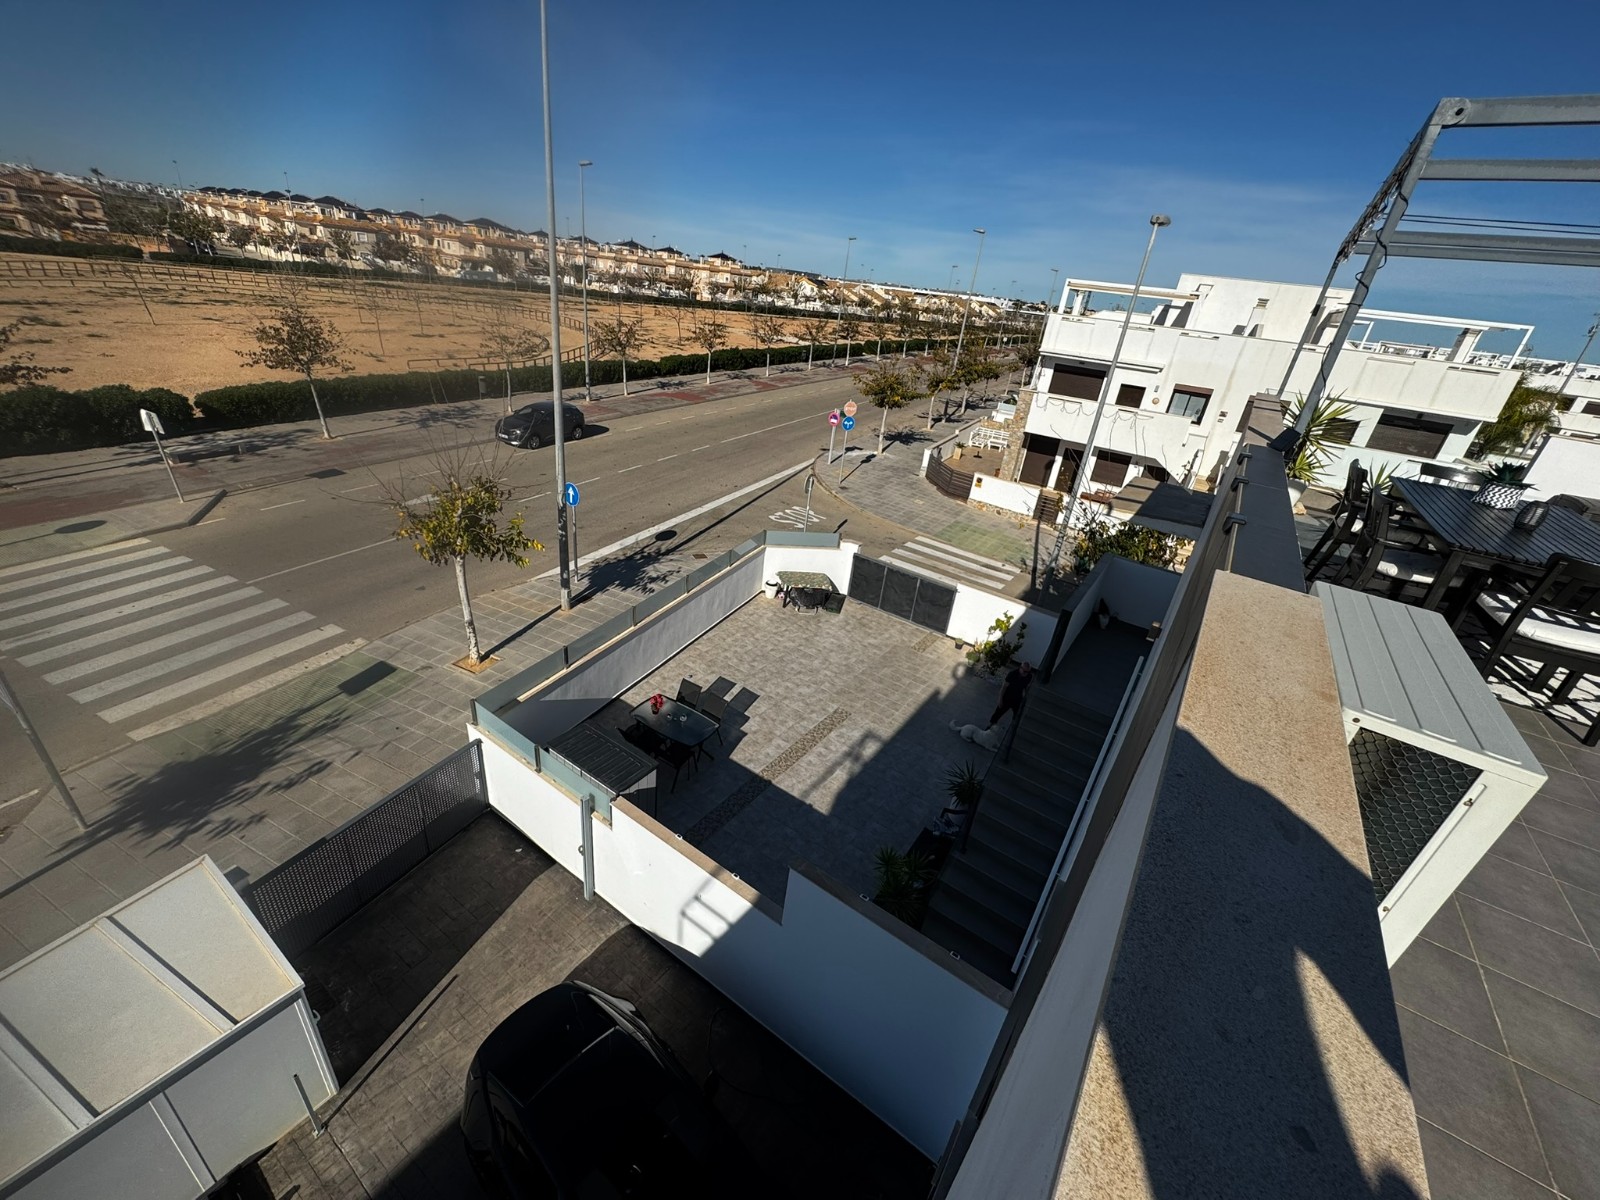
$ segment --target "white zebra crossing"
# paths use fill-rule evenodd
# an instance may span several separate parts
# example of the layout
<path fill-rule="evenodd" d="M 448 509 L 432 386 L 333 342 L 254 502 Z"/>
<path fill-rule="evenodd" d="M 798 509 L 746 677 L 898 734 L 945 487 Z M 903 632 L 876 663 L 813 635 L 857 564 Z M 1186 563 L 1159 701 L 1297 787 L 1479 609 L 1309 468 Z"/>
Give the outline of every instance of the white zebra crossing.
<path fill-rule="evenodd" d="M 345 631 L 334 625 L 318 625 L 312 614 L 291 609 L 287 602 L 142 539 L 133 540 L 0 570 L 0 647 L 28 669 L 51 664 L 41 677 L 113 724 L 141 715 L 148 722 L 129 734 L 138 737 L 209 706 L 222 706 L 239 693 L 361 645 L 360 639 L 334 645 Z M 181 713 L 170 707 L 183 701 Z M 233 690 L 217 694 L 228 683 Z"/>
<path fill-rule="evenodd" d="M 883 561 L 951 585 L 967 585 L 991 592 L 1001 592 L 1020 572 L 1020 568 L 928 537 L 920 536 L 883 556 Z"/>

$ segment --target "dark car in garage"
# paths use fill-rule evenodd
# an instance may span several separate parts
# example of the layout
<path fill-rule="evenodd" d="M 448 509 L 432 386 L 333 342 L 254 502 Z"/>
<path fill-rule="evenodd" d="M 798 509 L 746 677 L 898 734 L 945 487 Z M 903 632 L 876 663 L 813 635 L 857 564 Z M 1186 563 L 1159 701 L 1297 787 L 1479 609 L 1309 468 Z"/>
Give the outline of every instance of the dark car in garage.
<path fill-rule="evenodd" d="M 527 405 L 499 419 L 495 427 L 496 437 L 514 446 L 529 448 L 537 448 L 554 440 L 554 401 L 539 401 Z M 576 405 L 563 403 L 564 422 L 563 435 L 566 440 L 580 439 L 584 432 L 584 415 Z"/>
<path fill-rule="evenodd" d="M 469 1068 L 460 1126 L 475 1172 L 492 1194 L 515 1197 L 749 1197 L 777 1195 L 731 1128 L 715 1112 L 701 1090 L 629 1003 L 581 983 L 567 982 L 540 994 L 509 1015 L 481 1044 Z"/>

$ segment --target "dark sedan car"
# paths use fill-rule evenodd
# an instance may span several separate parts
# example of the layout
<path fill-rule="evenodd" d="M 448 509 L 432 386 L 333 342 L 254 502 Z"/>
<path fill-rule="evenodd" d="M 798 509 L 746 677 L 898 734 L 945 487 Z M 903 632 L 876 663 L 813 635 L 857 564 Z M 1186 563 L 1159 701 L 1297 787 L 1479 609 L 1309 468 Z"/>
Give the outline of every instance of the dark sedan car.
<path fill-rule="evenodd" d="M 538 995 L 502 1022 L 480 1046 L 469 1069 L 460 1127 L 476 1173 L 493 1193 L 517 1198 L 612 1197 L 751 1197 L 775 1195 L 731 1129 L 717 1115 L 687 1074 L 638 1016 L 634 1006 L 580 983 L 568 982 Z"/>
<path fill-rule="evenodd" d="M 553 400 L 529 404 L 498 420 L 495 427 L 496 437 L 512 445 L 527 448 L 537 448 L 552 441 L 554 437 Z M 582 437 L 584 430 L 584 415 L 578 407 L 566 403 L 562 405 L 565 418 L 563 432 L 565 440 L 575 440 Z"/>

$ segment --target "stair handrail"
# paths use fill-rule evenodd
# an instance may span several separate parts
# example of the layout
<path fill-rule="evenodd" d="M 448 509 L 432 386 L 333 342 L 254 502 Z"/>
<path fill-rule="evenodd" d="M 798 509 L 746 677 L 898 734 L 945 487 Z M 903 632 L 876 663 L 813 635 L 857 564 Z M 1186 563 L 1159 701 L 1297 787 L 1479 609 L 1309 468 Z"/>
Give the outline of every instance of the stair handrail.
<path fill-rule="evenodd" d="M 1085 784 L 1075 811 L 1063 838 L 1044 889 L 1031 917 L 1011 966 L 1013 978 L 1017 975 L 1026 959 L 1030 957 L 1034 936 L 1056 885 L 1060 880 L 1068 851 L 1075 841 L 1083 823 L 1082 819 L 1099 783 L 1110 746 L 1114 740 L 1131 695 L 1141 675 L 1146 659 L 1142 655 L 1135 665 Z"/>

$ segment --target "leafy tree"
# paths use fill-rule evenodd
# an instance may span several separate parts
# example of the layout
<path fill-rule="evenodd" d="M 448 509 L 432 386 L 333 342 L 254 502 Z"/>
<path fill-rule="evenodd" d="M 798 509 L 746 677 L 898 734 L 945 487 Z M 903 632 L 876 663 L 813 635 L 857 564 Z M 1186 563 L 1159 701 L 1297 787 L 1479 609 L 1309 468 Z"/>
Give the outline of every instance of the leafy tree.
<path fill-rule="evenodd" d="M 915 301 L 909 296 L 901 296 L 895 301 L 892 320 L 895 332 L 902 337 L 902 359 L 906 357 L 909 341 L 919 333 L 922 325 L 922 315 Z"/>
<path fill-rule="evenodd" d="M 952 362 L 951 355 L 946 352 L 940 352 L 934 356 L 925 373 L 925 384 L 929 401 L 928 418 L 928 428 L 932 428 L 935 399 L 956 389 L 961 383 L 961 375 Z M 945 405 L 945 414 L 948 415 L 948 401 Z"/>
<path fill-rule="evenodd" d="M 489 253 L 487 261 L 489 267 L 501 278 L 513 278 L 517 271 L 516 260 L 510 253 L 503 249 L 496 248 Z"/>
<path fill-rule="evenodd" d="M 204 245 L 209 246 L 225 227 L 221 219 L 187 208 L 181 208 L 170 214 L 166 222 L 166 230 L 173 237 L 197 246 Z"/>
<path fill-rule="evenodd" d="M 666 280 L 665 273 L 660 266 L 647 264 L 641 267 L 637 276 L 646 289 L 652 294 L 659 295 L 665 285 Z"/>
<path fill-rule="evenodd" d="M 257 344 L 254 350 L 237 352 L 248 366 L 260 366 L 275 370 L 293 371 L 306 376 L 324 438 L 332 438 L 315 386 L 315 373 L 320 370 L 348 371 L 351 365 L 343 359 L 344 342 L 333 324 L 309 312 L 296 297 L 281 302 L 273 311 L 269 319 L 257 325 L 251 332 Z"/>
<path fill-rule="evenodd" d="M 623 395 L 628 396 L 627 362 L 644 343 L 644 323 L 642 318 L 626 318 L 619 316 L 614 320 L 597 322 L 593 331 L 593 345 L 601 356 L 615 355 L 621 360 Z"/>
<path fill-rule="evenodd" d="M 102 192 L 102 207 L 105 212 L 108 229 L 112 232 L 148 236 L 156 235 L 165 224 L 165 212 L 159 203 L 145 196 L 114 190 Z"/>
<path fill-rule="evenodd" d="M 409 501 L 398 489 L 388 492 L 385 499 L 398 522 L 393 538 L 410 542 L 417 553 L 430 564 L 453 566 L 469 645 L 464 664 L 476 668 L 483 660 L 472 610 L 466 575 L 467 559 L 510 562 L 521 568 L 528 565 L 528 551 L 541 551 L 544 547 L 525 533 L 521 511 L 502 521 L 506 505 L 513 493 L 494 463 L 438 454 L 433 461 L 438 480 L 431 495 L 424 502 Z"/>
<path fill-rule="evenodd" d="M 882 410 L 878 454 L 883 454 L 888 410 L 903 408 L 923 394 L 921 381 L 914 372 L 905 365 L 897 362 L 881 362 L 855 380 L 857 389 L 865 399 Z"/>
<path fill-rule="evenodd" d="M 253 228 L 247 225 L 242 224 L 230 226 L 225 237 L 235 248 L 242 249 L 254 242 L 255 238 L 255 232 Z"/>
<path fill-rule="evenodd" d="M 1110 553 L 1155 567 L 1169 569 L 1173 567 L 1183 546 L 1188 540 L 1143 527 L 1102 517 L 1092 517 L 1085 521 L 1075 536 L 1074 570 L 1085 575 L 1104 554 Z"/>
<path fill-rule="evenodd" d="M 862 322 L 858 314 L 848 307 L 844 307 L 836 321 L 836 334 L 845 346 L 845 367 L 849 366 L 852 344 L 861 334 Z"/>
<path fill-rule="evenodd" d="M 806 320 L 806 330 L 809 339 L 807 369 L 811 370 L 814 360 L 814 352 L 817 345 L 826 341 L 832 328 L 832 318 L 827 311 L 819 311 Z"/>
<path fill-rule="evenodd" d="M 514 314 L 508 307 L 499 307 L 494 310 L 483 331 L 480 353 L 484 358 L 503 367 L 506 381 L 505 410 L 509 415 L 512 409 L 511 369 L 518 363 L 541 357 L 549 351 L 550 345 L 548 337 L 517 322 Z"/>
<path fill-rule="evenodd" d="M 348 261 L 355 257 L 354 242 L 352 236 L 347 230 L 335 229 L 330 232 L 328 241 L 334 252 L 341 261 Z"/>
<path fill-rule="evenodd" d="M 777 313 L 766 311 L 753 313 L 750 320 L 752 336 L 766 351 L 765 375 L 771 376 L 771 349 L 787 336 L 787 319 Z"/>
<path fill-rule="evenodd" d="M 728 325 L 715 319 L 715 313 L 708 313 L 702 316 L 697 316 L 691 324 L 690 335 L 694 343 L 704 349 L 707 353 L 706 368 L 706 381 L 708 385 L 711 381 L 711 363 L 713 353 L 728 344 Z"/>
<path fill-rule="evenodd" d="M 25 351 L 8 351 L 9 345 L 24 322 L 20 320 L 0 327 L 0 386 L 12 386 L 19 387 L 37 384 L 51 374 L 69 373 L 72 368 L 43 366 L 35 364 L 33 352 Z"/>
<path fill-rule="evenodd" d="M 372 256 L 383 262 L 403 265 L 412 263 L 415 258 L 415 249 L 410 243 L 385 232 L 381 232 L 377 235 Z"/>
<path fill-rule="evenodd" d="M 683 268 L 683 273 L 673 279 L 673 287 L 691 304 L 696 303 L 698 296 L 698 286 L 696 278 L 693 272 Z"/>
<path fill-rule="evenodd" d="M 1501 455 L 1523 449 L 1541 434 L 1552 433 L 1559 428 L 1558 414 L 1561 410 L 1561 397 L 1555 392 L 1531 387 L 1524 372 L 1508 396 L 1495 420 L 1481 427 L 1469 450 L 1469 457 L 1480 460 L 1491 455 Z"/>

